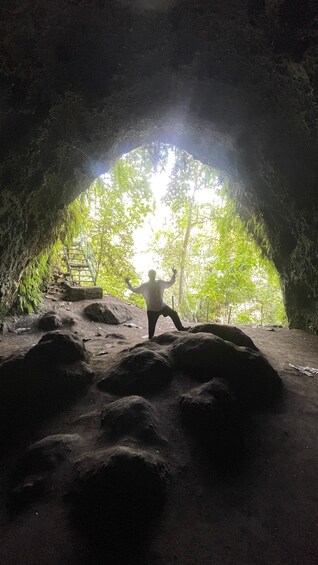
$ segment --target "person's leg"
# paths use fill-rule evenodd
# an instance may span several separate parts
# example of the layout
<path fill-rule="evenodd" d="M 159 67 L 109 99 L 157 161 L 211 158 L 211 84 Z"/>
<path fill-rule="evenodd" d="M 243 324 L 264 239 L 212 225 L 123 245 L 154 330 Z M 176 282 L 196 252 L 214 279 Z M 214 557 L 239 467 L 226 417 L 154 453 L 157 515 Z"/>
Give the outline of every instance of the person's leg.
<path fill-rule="evenodd" d="M 154 336 L 156 324 L 161 312 L 151 311 L 147 310 L 148 322 L 148 329 L 149 339 L 150 339 Z"/>
<path fill-rule="evenodd" d="M 162 313 L 165 317 L 168 316 L 171 318 L 176 328 L 180 331 L 185 330 L 184 326 L 183 326 L 181 321 L 177 312 L 168 306 L 167 305 L 162 309 Z"/>

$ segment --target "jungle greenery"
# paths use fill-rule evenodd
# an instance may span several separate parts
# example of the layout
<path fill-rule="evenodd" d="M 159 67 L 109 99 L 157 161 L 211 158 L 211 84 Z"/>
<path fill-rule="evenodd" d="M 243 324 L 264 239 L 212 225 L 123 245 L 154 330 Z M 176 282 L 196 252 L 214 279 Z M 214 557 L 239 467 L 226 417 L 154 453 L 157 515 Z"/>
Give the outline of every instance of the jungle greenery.
<path fill-rule="evenodd" d="M 151 247 L 158 259 L 157 266 L 168 277 L 170 273 L 168 266 L 175 265 L 179 270 L 178 289 L 171 288 L 170 296 L 175 295 L 175 302 L 183 318 L 190 321 L 207 321 L 215 319 L 224 323 L 273 323 L 286 324 L 286 318 L 277 271 L 269 260 L 265 258 L 237 214 L 235 201 L 229 197 L 229 180 L 221 178 L 218 172 L 195 160 L 186 152 L 174 148 L 174 161 L 166 194 L 164 200 L 171 212 L 167 217 L 161 229 L 157 231 L 151 243 Z M 203 192 L 205 197 L 201 198 Z"/>
<path fill-rule="evenodd" d="M 34 297 L 31 307 L 38 301 L 37 291 L 41 277 L 46 279 L 58 255 L 62 268 L 67 269 L 67 265 L 63 262 L 65 250 L 70 250 L 75 242 L 83 241 L 93 257 L 95 280 L 106 292 L 144 307 L 142 296 L 128 292 L 124 280 L 127 275 L 137 284 L 141 281 L 134 262 L 135 248 L 134 235 L 138 226 L 151 222 L 155 214 L 161 213 L 160 229 L 156 229 L 145 245 L 153 261 L 149 268 L 155 267 L 163 278 L 170 278 L 172 266 L 176 267 L 179 275 L 177 282 L 165 295 L 167 302 L 175 306 L 186 321 L 207 321 L 215 319 L 227 323 L 285 323 L 285 314 L 277 272 L 268 258 L 264 257 L 236 212 L 236 201 L 229 197 L 230 189 L 229 180 L 180 149 L 164 145 L 152 145 L 126 154 L 116 163 L 108 174 L 96 179 L 89 190 L 84 193 L 66 210 L 60 229 L 59 238 L 54 247 L 35 259 L 33 266 L 21 282 L 20 297 L 28 294 L 27 284 L 31 285 L 31 293 Z M 169 177 L 166 191 L 159 204 L 152 191 L 151 178 L 154 170 L 165 170 Z M 30 300 L 20 307 L 25 310 L 30 309 Z"/>

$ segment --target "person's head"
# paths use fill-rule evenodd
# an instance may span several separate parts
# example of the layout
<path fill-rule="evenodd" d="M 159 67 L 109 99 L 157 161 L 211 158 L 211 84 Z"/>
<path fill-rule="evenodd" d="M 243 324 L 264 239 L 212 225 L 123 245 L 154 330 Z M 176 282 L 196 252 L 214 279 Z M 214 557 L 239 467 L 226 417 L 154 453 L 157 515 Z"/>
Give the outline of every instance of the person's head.
<path fill-rule="evenodd" d="M 156 277 L 156 271 L 154 270 L 149 270 L 148 274 L 150 281 L 154 281 Z"/>

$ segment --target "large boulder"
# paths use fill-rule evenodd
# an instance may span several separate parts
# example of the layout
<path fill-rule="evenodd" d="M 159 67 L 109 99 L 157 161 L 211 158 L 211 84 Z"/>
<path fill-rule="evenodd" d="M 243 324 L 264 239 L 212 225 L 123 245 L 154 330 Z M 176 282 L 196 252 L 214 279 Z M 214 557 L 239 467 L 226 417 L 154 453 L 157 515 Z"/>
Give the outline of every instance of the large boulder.
<path fill-rule="evenodd" d="M 65 315 L 62 316 L 61 314 L 55 311 L 49 311 L 42 315 L 39 319 L 37 324 L 39 329 L 46 331 L 52 331 L 62 327 L 62 326 L 66 326 L 70 327 L 76 322 L 71 316 Z"/>
<path fill-rule="evenodd" d="M 194 428 L 198 428 L 201 433 L 206 433 L 210 436 L 216 433 L 222 433 L 224 423 L 234 418 L 238 413 L 238 406 L 233 392 L 229 384 L 225 381 L 221 379 L 214 379 L 179 396 L 179 403 L 184 421 Z"/>
<path fill-rule="evenodd" d="M 60 434 L 46 437 L 30 446 L 18 461 L 16 467 L 11 474 L 11 486 L 9 500 L 9 504 L 11 511 L 17 511 L 27 504 L 32 503 L 52 489 L 51 480 L 51 473 L 64 463 L 71 464 L 70 459 L 71 452 L 80 444 L 81 438 L 78 434 Z"/>
<path fill-rule="evenodd" d="M 251 338 L 248 336 L 241 330 L 235 326 L 218 324 L 212 323 L 206 324 L 200 324 L 191 328 L 189 331 L 191 333 L 196 333 L 200 332 L 209 333 L 217 336 L 223 339 L 231 342 L 235 344 L 235 345 L 248 347 L 255 350 L 258 350 Z"/>
<path fill-rule="evenodd" d="M 180 332 L 178 331 L 172 331 L 170 332 L 165 332 L 155 337 L 151 338 L 150 344 L 151 343 L 155 343 L 161 345 L 169 345 L 175 342 L 180 336 Z"/>
<path fill-rule="evenodd" d="M 215 379 L 195 388 L 180 396 L 179 403 L 183 421 L 189 430 L 194 434 L 196 439 L 203 447 L 203 452 L 207 455 L 213 457 L 215 463 L 226 466 L 227 470 L 236 470 L 238 463 L 242 460 L 243 452 L 243 444 L 241 424 L 241 413 L 237 402 L 229 384 L 220 379 Z"/>
<path fill-rule="evenodd" d="M 210 380 L 213 376 L 216 377 L 222 376 L 224 372 L 231 370 L 235 367 L 236 355 L 235 346 L 228 342 L 211 334 L 205 333 L 198 333 L 194 334 L 187 332 L 183 332 L 180 336 L 172 345 L 171 352 L 174 365 L 177 369 L 183 370 L 190 374 L 194 378 L 205 380 Z"/>
<path fill-rule="evenodd" d="M 134 522 L 144 518 L 145 514 L 150 515 L 163 503 L 168 473 L 168 468 L 166 462 L 159 454 L 141 449 L 122 446 L 118 446 L 83 455 L 75 464 L 73 485 L 69 498 L 75 505 L 75 514 L 80 513 L 88 526 L 97 521 L 106 534 L 110 526 L 114 524 L 122 526 L 125 521 L 130 521 Z"/>
<path fill-rule="evenodd" d="M 208 381 L 216 377 L 221 378 L 230 384 L 240 404 L 250 410 L 256 408 L 269 406 L 279 398 L 282 387 L 282 382 L 276 371 L 262 354 L 249 348 L 237 346 L 216 336 L 205 333 L 189 333 L 182 336 L 172 344 L 172 358 L 175 367 L 186 372 L 194 379 Z"/>
<path fill-rule="evenodd" d="M 124 353 L 123 357 L 104 374 L 97 383 L 98 389 L 111 393 L 121 395 L 141 395 L 156 392 L 169 383 L 172 378 L 171 364 L 167 356 L 162 352 L 155 350 L 150 350 L 146 348 L 140 347 Z"/>
<path fill-rule="evenodd" d="M 26 393 L 26 401 L 33 406 L 35 413 L 42 412 L 48 408 L 52 409 L 57 406 L 62 406 L 82 393 L 92 381 L 94 373 L 85 362 L 90 358 L 83 344 L 76 336 L 59 331 L 49 332 L 42 337 L 38 344 L 26 353 L 24 361 L 24 374 L 28 387 Z"/>
<path fill-rule="evenodd" d="M 139 396 L 128 396 L 109 403 L 104 407 L 101 418 L 102 427 L 107 431 L 110 438 L 117 441 L 120 437 L 129 436 L 148 443 L 160 443 L 162 439 L 159 432 L 159 422 L 157 412 L 155 408 L 150 402 Z"/>
<path fill-rule="evenodd" d="M 10 399 L 16 398 L 20 391 L 23 384 L 24 354 L 14 354 L 0 361 L 0 404 L 4 397 L 6 402 L 10 401 Z M 0 410 L 0 418 L 1 416 L 1 408 Z M 21 399 L 23 402 L 23 395 Z"/>
<path fill-rule="evenodd" d="M 223 376 L 231 386 L 239 403 L 247 410 L 251 410 L 261 408 L 269 408 L 280 400 L 283 388 L 283 384 L 281 379 L 276 371 L 265 357 L 260 353 L 244 347 L 236 347 L 237 361 L 236 369 Z"/>
<path fill-rule="evenodd" d="M 36 366 L 48 366 L 49 362 L 55 365 L 73 363 L 79 361 L 86 361 L 89 359 L 89 355 L 82 341 L 76 336 L 72 334 L 60 331 L 54 331 L 44 334 L 36 346 L 30 349 L 25 356 L 25 360 L 26 366 L 30 365 L 33 369 Z"/>
<path fill-rule="evenodd" d="M 14 475 L 14 480 L 24 478 L 30 475 L 40 474 L 44 472 L 52 471 L 67 459 L 72 452 L 81 443 L 81 437 L 77 434 L 55 434 L 57 435 L 48 436 L 32 444 L 26 451 L 18 461 Z"/>
<path fill-rule="evenodd" d="M 0 433 L 5 441 L 8 430 L 18 429 L 39 418 L 48 415 L 61 408 L 84 392 L 92 381 L 94 374 L 86 362 L 88 355 L 82 343 L 75 336 L 57 331 L 48 333 L 43 336 L 37 345 L 30 349 L 25 355 L 13 356 L 0 363 Z"/>
<path fill-rule="evenodd" d="M 131 314 L 128 308 L 124 305 L 119 303 L 113 302 L 96 302 L 89 305 L 84 308 L 84 312 L 89 319 L 96 322 L 100 322 L 113 325 L 117 325 L 126 322 L 132 318 Z"/>
<path fill-rule="evenodd" d="M 23 422 L 23 417 L 27 385 L 24 375 L 24 354 L 18 354 L 9 357 L 0 362 L 0 436 L 6 436 L 9 430 L 17 426 L 21 425 L 21 415 Z"/>
<path fill-rule="evenodd" d="M 41 416 L 45 416 L 47 412 L 54 412 L 57 408 L 62 408 L 82 394 L 92 382 L 94 375 L 94 371 L 85 363 L 80 361 L 72 364 L 58 364 L 45 367 L 40 365 L 34 365 L 34 370 L 32 365 L 28 362 L 25 374 L 27 384 L 25 393 L 26 409 L 31 409 L 34 417 Z"/>

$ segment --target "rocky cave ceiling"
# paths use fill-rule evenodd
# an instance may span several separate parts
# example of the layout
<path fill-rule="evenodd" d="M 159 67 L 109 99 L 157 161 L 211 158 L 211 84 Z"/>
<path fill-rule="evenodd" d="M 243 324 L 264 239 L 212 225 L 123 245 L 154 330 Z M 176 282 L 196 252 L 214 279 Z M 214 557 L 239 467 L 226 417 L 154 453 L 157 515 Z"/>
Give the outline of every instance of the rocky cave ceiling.
<path fill-rule="evenodd" d="M 243 218 L 253 218 L 255 235 L 261 244 L 269 241 L 271 257 L 280 273 L 290 327 L 318 329 L 318 195 L 318 129 L 318 8 L 316 0 L 163 0 L 2 0 L 0 20 L 0 93 L 1 117 L 0 140 L 0 294 L 1 298 L 0 315 L 4 316 L 13 303 L 23 271 L 30 262 L 50 241 L 63 209 L 122 153 L 151 140 L 165 141 L 185 148 L 198 158 L 225 172 L 233 179 Z"/>

